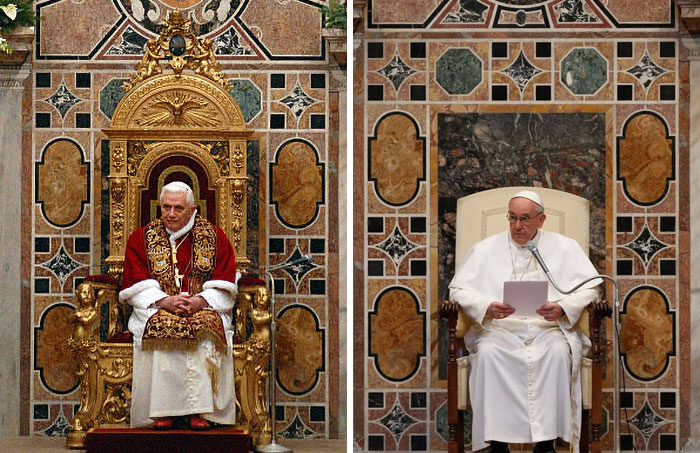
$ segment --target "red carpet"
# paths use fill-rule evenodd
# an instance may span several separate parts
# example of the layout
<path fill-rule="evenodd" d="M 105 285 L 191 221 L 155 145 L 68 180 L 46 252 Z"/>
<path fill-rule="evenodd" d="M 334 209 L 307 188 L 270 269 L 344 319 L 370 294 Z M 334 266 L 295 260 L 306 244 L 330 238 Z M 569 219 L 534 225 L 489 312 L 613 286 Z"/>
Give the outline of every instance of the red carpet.
<path fill-rule="evenodd" d="M 204 431 L 179 430 L 159 431 L 147 429 L 130 429 L 100 428 L 88 431 L 85 443 L 86 453 L 189 453 L 193 452 L 202 453 L 248 453 L 250 449 L 250 436 L 244 431 L 231 428 L 223 428 Z"/>

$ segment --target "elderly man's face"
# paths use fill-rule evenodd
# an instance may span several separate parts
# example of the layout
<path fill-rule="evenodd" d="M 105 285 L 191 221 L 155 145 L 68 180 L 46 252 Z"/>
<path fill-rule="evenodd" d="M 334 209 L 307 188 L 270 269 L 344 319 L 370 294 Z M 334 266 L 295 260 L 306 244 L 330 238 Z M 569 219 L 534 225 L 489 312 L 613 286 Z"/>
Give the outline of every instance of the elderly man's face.
<path fill-rule="evenodd" d="M 162 219 L 167 229 L 174 231 L 180 230 L 189 220 L 194 213 L 196 207 L 188 205 L 185 192 L 164 192 L 160 202 Z"/>
<path fill-rule="evenodd" d="M 524 245 L 536 235 L 538 229 L 541 228 L 546 218 L 545 213 L 538 213 L 538 205 L 529 199 L 518 197 L 510 200 L 508 213 L 510 224 L 510 230 L 513 241 L 520 245 Z"/>

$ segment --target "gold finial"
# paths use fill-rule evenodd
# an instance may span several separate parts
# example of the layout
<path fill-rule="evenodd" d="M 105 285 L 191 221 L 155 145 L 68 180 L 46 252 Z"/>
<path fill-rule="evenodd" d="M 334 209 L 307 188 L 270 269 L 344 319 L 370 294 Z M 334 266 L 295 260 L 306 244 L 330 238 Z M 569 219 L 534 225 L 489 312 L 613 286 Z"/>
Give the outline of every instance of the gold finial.
<path fill-rule="evenodd" d="M 191 21 L 186 19 L 181 10 L 174 10 L 169 13 L 168 18 L 163 22 L 159 38 L 150 39 L 146 45 L 145 52 L 141 61 L 136 67 L 137 72 L 130 77 L 129 81 L 124 82 L 123 87 L 125 91 L 129 91 L 132 87 L 141 82 L 162 73 L 161 61 L 166 60 L 168 65 L 177 76 L 187 67 L 196 73 L 216 82 L 226 89 L 230 90 L 230 84 L 221 73 L 220 64 L 216 61 L 214 45 L 209 39 L 198 40 L 193 31 Z"/>

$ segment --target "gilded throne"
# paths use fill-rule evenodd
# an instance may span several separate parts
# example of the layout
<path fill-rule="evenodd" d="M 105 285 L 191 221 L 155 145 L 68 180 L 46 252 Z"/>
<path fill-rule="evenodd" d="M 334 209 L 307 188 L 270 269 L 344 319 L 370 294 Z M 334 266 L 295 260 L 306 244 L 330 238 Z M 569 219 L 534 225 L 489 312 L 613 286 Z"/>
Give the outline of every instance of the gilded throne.
<path fill-rule="evenodd" d="M 127 328 L 128 308 L 118 302 L 119 282 L 122 273 L 126 240 L 130 232 L 158 216 L 158 195 L 164 184 L 176 179 L 189 183 L 193 189 L 199 213 L 221 227 L 226 233 L 235 249 L 237 268 L 243 276 L 238 280 L 239 291 L 235 305 L 234 372 L 236 388 L 237 424 L 249 433 L 255 444 L 268 443 L 271 434 L 266 393 L 270 346 L 270 320 L 269 293 L 265 282 L 246 275 L 251 262 L 247 255 L 247 139 L 253 131 L 247 129 L 240 108 L 233 98 L 214 58 L 210 41 L 198 40 L 181 14 L 175 10 L 164 24 L 159 38 L 149 41 L 146 53 L 136 72 L 124 86 L 126 93 L 115 109 L 109 128 L 103 130 L 110 142 L 109 195 L 109 238 L 108 275 L 89 276 L 76 290 L 76 309 L 72 317 L 74 328 L 68 344 L 77 357 L 80 385 L 80 406 L 71 425 L 66 443 L 68 447 L 83 448 L 87 430 L 100 427 L 128 426 L 132 369 L 132 343 Z M 170 70 L 163 71 L 160 61 L 166 62 Z"/>

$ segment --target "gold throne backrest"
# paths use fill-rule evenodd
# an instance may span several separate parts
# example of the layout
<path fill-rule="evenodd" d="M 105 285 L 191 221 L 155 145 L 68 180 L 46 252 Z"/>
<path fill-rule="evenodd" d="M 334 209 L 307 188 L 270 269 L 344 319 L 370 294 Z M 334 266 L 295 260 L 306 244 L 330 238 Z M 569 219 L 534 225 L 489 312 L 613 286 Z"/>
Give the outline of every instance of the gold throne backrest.
<path fill-rule="evenodd" d="M 109 197 L 110 203 L 110 254 L 107 260 L 110 274 L 119 278 L 122 272 L 126 240 L 131 232 L 155 216 L 158 193 L 164 184 L 173 178 L 192 183 L 200 213 L 223 229 L 234 246 L 238 268 L 245 273 L 249 262 L 246 252 L 247 139 L 253 131 L 247 129 L 240 107 L 227 90 L 226 85 L 198 74 L 156 74 L 129 89 L 116 108 L 109 128 L 103 130 L 110 141 Z M 202 197 L 205 190 L 214 191 L 214 207 Z M 169 162 L 188 161 L 187 165 L 162 165 Z M 197 177 L 197 168 L 203 177 Z"/>

